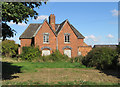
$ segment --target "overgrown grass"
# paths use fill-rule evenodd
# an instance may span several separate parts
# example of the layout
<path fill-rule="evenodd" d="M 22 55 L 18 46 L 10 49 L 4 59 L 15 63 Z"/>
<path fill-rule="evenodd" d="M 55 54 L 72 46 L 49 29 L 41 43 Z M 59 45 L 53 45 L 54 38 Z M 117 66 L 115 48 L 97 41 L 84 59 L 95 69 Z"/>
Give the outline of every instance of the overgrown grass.
<path fill-rule="evenodd" d="M 12 63 L 12 65 L 17 66 L 21 66 L 21 72 L 36 72 L 36 69 L 43 68 L 87 68 L 87 67 L 79 63 L 75 63 L 65 62 L 17 62 L 19 63 L 16 62 L 14 63 Z"/>
<path fill-rule="evenodd" d="M 34 82 L 34 81 L 29 80 L 25 82 L 18 82 L 14 81 L 16 82 L 9 81 L 3 82 L 3 85 L 91 85 L 91 86 L 92 87 L 92 85 L 117 85 L 119 86 L 120 84 L 118 83 L 99 83 L 87 81 L 74 81 L 60 82 L 56 83 L 52 82 L 48 83 L 43 83 L 42 81 L 38 81 Z"/>

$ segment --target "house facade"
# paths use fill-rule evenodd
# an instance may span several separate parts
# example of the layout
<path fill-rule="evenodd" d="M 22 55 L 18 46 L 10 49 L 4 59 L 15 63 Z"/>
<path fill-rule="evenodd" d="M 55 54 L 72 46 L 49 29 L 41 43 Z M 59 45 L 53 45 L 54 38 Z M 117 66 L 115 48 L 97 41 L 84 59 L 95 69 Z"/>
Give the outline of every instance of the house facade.
<path fill-rule="evenodd" d="M 87 45 L 84 41 L 85 37 L 71 24 L 70 23 L 68 20 L 63 21 L 62 23 L 58 24 L 55 23 L 55 15 L 53 14 L 52 13 L 49 17 L 49 24 L 46 19 L 45 19 L 43 23 L 40 23 L 30 24 L 20 37 L 19 36 L 20 42 L 21 44 L 20 49 L 25 46 L 29 46 L 34 45 L 36 47 L 37 45 L 42 52 L 42 55 L 49 55 L 56 50 L 58 50 L 63 54 L 67 55 L 69 57 L 75 57 L 81 55 L 85 56 L 92 48 L 92 47 Z M 18 52 L 21 53 L 21 51 Z"/>

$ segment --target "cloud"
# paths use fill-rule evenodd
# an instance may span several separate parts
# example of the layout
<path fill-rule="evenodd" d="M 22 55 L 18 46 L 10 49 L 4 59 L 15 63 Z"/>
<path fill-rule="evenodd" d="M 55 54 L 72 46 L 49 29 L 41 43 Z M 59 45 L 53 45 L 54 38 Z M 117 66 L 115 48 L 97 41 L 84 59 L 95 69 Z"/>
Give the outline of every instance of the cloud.
<path fill-rule="evenodd" d="M 9 24 L 14 25 L 15 24 L 21 26 L 27 26 L 27 24 L 23 23 L 18 23 L 18 24 L 11 22 L 9 22 Z"/>
<path fill-rule="evenodd" d="M 115 9 L 111 11 L 112 15 L 112 16 L 116 16 L 120 15 L 120 11 L 119 11 Z"/>
<path fill-rule="evenodd" d="M 99 41 L 98 40 L 97 37 L 96 37 L 93 35 L 88 35 L 90 36 L 85 36 L 85 39 L 91 39 L 95 42 Z"/>
<path fill-rule="evenodd" d="M 114 36 L 110 34 L 108 34 L 107 37 L 110 38 L 114 38 Z"/>
<path fill-rule="evenodd" d="M 41 20 L 48 19 L 49 16 L 47 15 L 42 15 L 38 16 L 39 17 L 35 20 Z"/>

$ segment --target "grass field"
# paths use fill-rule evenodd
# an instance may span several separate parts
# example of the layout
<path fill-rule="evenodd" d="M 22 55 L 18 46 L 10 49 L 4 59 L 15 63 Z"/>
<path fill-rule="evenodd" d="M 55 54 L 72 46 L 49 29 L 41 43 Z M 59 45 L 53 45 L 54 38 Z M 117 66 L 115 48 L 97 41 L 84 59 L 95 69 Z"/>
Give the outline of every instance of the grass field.
<path fill-rule="evenodd" d="M 79 64 L 79 63 L 61 62 L 13 62 L 3 61 L 2 68 L 3 66 L 3 85 L 117 85 L 119 83 L 120 79 L 115 76 L 111 75 L 108 75 L 96 69 L 92 68 L 88 68 L 83 65 Z"/>
<path fill-rule="evenodd" d="M 78 63 L 62 62 L 40 62 L 42 63 L 38 62 L 20 62 L 18 63 L 14 63 L 11 65 L 17 66 L 21 66 L 22 67 L 21 70 L 23 72 L 35 72 L 37 69 L 42 68 L 85 68 L 87 67 Z"/>

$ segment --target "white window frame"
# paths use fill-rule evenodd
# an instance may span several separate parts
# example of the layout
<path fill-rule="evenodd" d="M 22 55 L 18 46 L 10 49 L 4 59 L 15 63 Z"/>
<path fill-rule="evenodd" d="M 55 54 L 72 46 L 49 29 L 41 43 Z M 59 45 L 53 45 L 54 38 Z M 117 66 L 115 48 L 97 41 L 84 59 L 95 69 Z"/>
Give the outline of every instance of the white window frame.
<path fill-rule="evenodd" d="M 49 33 L 43 33 L 43 43 L 49 43 Z"/>
<path fill-rule="evenodd" d="M 69 33 L 65 33 L 64 36 L 64 43 L 70 43 L 70 34 Z"/>

